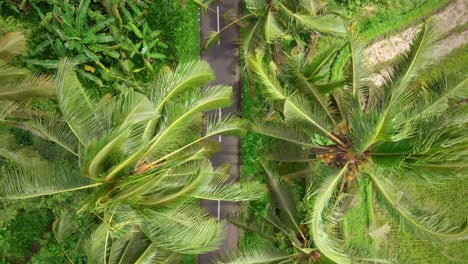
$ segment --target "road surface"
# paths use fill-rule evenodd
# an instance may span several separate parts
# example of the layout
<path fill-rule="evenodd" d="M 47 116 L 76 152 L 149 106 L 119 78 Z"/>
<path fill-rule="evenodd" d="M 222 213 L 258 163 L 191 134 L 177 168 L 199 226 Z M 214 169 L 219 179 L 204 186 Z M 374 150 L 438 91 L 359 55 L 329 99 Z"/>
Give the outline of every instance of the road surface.
<path fill-rule="evenodd" d="M 237 26 L 232 26 L 222 32 L 219 45 L 215 45 L 207 50 L 202 51 L 201 57 L 209 63 L 215 72 L 216 78 L 212 84 L 223 84 L 232 86 L 234 90 L 233 106 L 215 112 L 218 114 L 225 115 L 229 113 L 236 113 L 240 112 L 241 92 L 239 50 L 239 30 Z M 211 31 L 216 31 L 223 28 L 226 24 L 223 14 L 227 12 L 239 12 L 240 8 L 240 0 L 220 0 L 210 5 L 210 9 L 204 14 L 200 14 L 201 39 L 206 39 Z M 232 165 L 231 174 L 231 180 L 239 180 L 240 172 L 240 143 L 238 139 L 234 137 L 223 137 L 215 138 L 221 143 L 221 150 L 212 159 L 212 163 L 215 168 L 225 163 L 229 163 Z M 212 263 L 213 258 L 220 253 L 237 248 L 239 240 L 239 230 L 234 226 L 230 224 L 226 227 L 225 234 L 225 239 L 222 247 L 217 251 L 202 255 L 198 257 L 199 264 L 208 264 Z M 229 211 L 236 210 L 239 206 L 235 203 L 202 200 L 201 204 L 212 216 L 220 219 L 224 219 Z"/>

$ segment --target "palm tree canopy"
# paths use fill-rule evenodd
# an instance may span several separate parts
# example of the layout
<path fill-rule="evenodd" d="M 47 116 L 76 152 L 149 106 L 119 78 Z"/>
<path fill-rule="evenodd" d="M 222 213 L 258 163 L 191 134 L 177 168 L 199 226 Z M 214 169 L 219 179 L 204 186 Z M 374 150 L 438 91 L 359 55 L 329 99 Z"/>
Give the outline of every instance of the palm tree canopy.
<path fill-rule="evenodd" d="M 275 105 L 277 110 L 276 121 L 267 120 L 250 124 L 254 131 L 288 143 L 281 145 L 281 154 L 269 153 L 266 158 L 282 162 L 289 162 L 300 168 L 307 166 L 314 172 L 315 181 L 309 181 L 304 201 L 309 211 L 308 226 L 315 247 L 328 258 L 338 263 L 351 263 L 355 261 L 366 261 L 382 262 L 397 255 L 385 251 L 383 246 L 375 250 L 352 248 L 342 240 L 346 216 L 353 206 L 348 197 L 357 197 L 363 201 L 369 201 L 368 227 L 389 225 L 393 228 L 400 225 L 410 232 L 439 245 L 467 239 L 466 220 L 460 213 L 466 211 L 466 199 L 456 198 L 455 203 L 460 206 L 453 213 L 443 209 L 446 205 L 435 199 L 443 196 L 442 192 L 431 199 L 425 192 L 429 186 L 443 186 L 449 181 L 456 180 L 465 187 L 467 183 L 467 154 L 466 121 L 468 90 L 467 78 L 446 72 L 428 77 L 428 73 L 441 58 L 437 51 L 438 42 L 443 36 L 431 20 L 414 39 L 410 51 L 402 55 L 394 67 L 385 73 L 386 81 L 379 87 L 371 81 L 372 70 L 367 65 L 364 56 L 364 47 L 352 31 L 350 39 L 351 58 L 348 77 L 341 89 L 327 87 L 326 83 L 316 82 L 317 78 L 309 78 L 316 67 L 317 61 L 302 62 L 292 57 L 287 67 L 270 62 L 266 63 L 261 54 L 250 58 L 251 69 L 266 98 Z M 452 259 L 457 259 L 442 249 L 441 253 Z M 392 229 L 397 239 L 400 234 Z"/>
<path fill-rule="evenodd" d="M 19 199 L 84 189 L 90 189 L 90 195 L 81 205 L 80 212 L 93 212 L 101 218 L 105 227 L 105 244 L 110 241 L 116 246 L 125 244 L 130 237 L 121 237 L 127 232 L 143 234 L 146 240 L 157 242 L 157 246 L 147 246 L 154 251 L 145 253 L 157 257 L 168 252 L 178 254 L 193 254 L 207 252 L 216 248 L 221 241 L 222 224 L 210 218 L 195 202 L 201 199 L 239 201 L 254 199 L 263 192 L 263 187 L 255 182 L 241 186 L 239 182 L 225 185 L 229 177 L 229 166 L 213 168 L 208 158 L 218 149 L 218 143 L 209 139 L 215 135 L 237 135 L 243 132 L 244 121 L 230 115 L 218 120 L 203 113 L 207 111 L 228 106 L 231 102 L 232 88 L 218 85 L 201 88 L 213 79 L 213 73 L 206 62 L 196 61 L 182 64 L 173 70 L 163 70 L 142 94 L 129 90 L 118 95 L 108 96 L 98 100 L 89 95 L 75 76 L 73 61 L 65 59 L 60 62 L 56 78 L 57 98 L 60 113 L 39 117 L 27 122 L 26 126 L 39 132 L 47 139 L 75 157 L 76 162 L 68 167 L 59 167 L 46 160 L 40 160 L 30 166 L 15 165 L 5 171 L 0 189 L 0 197 L 7 199 Z M 90 259 L 95 259 L 96 247 L 101 247 L 98 239 L 89 246 Z M 115 258 L 104 251 L 97 259 Z M 97 230 L 96 236 L 104 236 Z"/>

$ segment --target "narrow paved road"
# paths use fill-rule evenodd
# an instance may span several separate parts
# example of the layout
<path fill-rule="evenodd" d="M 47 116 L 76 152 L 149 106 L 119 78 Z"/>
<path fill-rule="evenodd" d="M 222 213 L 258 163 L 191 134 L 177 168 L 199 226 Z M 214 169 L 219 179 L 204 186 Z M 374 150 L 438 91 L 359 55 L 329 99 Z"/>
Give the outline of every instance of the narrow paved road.
<path fill-rule="evenodd" d="M 241 92 L 239 50 L 239 30 L 236 26 L 232 26 L 221 33 L 220 44 L 202 52 L 201 57 L 209 63 L 214 70 L 216 78 L 213 84 L 223 84 L 233 86 L 234 92 L 233 105 L 220 111 L 216 111 L 216 115 L 225 115 L 229 113 L 238 113 L 240 110 Z M 237 13 L 240 9 L 240 0 L 220 0 L 210 5 L 210 10 L 205 13 L 200 15 L 201 31 L 202 40 L 207 38 L 211 31 L 216 31 L 223 28 L 227 24 L 223 15 L 228 11 Z M 231 180 L 238 180 L 240 175 L 240 144 L 238 139 L 234 137 L 219 137 L 215 139 L 221 142 L 221 150 L 212 159 L 212 163 L 215 168 L 225 163 L 232 163 Z M 220 253 L 237 248 L 239 240 L 239 231 L 234 225 L 227 225 L 225 232 L 225 238 L 223 246 L 218 251 L 198 256 L 199 264 L 208 264 L 212 263 L 213 258 Z M 201 204 L 212 216 L 220 219 L 224 219 L 229 211 L 233 210 L 237 210 L 238 206 L 236 203 L 209 201 L 201 201 Z"/>

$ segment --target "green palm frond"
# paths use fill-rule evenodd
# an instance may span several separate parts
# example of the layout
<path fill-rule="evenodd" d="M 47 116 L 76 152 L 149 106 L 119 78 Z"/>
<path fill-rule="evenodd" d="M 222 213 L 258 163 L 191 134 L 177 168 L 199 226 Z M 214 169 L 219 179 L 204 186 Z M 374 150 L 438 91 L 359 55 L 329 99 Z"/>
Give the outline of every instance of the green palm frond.
<path fill-rule="evenodd" d="M 279 263 L 287 263 L 292 260 L 298 256 L 298 254 L 289 254 L 280 251 L 276 248 L 252 248 L 245 251 L 238 252 L 232 253 L 227 253 L 218 258 L 214 263 L 221 264 L 256 264 Z"/>
<path fill-rule="evenodd" d="M 266 225 L 261 223 L 258 218 L 256 219 L 252 217 L 248 217 L 245 211 L 244 211 L 241 206 L 241 210 L 237 212 L 228 215 L 228 221 L 238 227 L 248 232 L 254 233 L 262 237 L 268 241 L 273 242 L 277 239 L 272 233 L 270 228 Z"/>
<path fill-rule="evenodd" d="M 306 236 L 302 231 L 300 225 L 300 220 L 298 217 L 297 206 L 293 197 L 286 188 L 278 183 L 278 177 L 274 173 L 276 172 L 269 167 L 267 163 L 263 162 L 262 161 L 262 165 L 266 173 L 267 184 L 271 194 L 273 200 L 280 210 L 281 210 L 282 216 L 288 224 L 290 228 L 294 230 L 306 241 Z"/>
<path fill-rule="evenodd" d="M 26 77 L 15 80 L 11 80 L 7 82 L 0 85 L 0 97 L 11 100 L 15 100 L 19 101 L 28 98 L 38 97 L 42 96 L 43 97 L 52 95 L 55 91 L 55 87 L 53 81 L 51 77 L 46 75 L 34 75 Z"/>
<path fill-rule="evenodd" d="M 415 109 L 406 115 L 401 118 L 407 121 L 409 117 L 411 121 L 418 118 L 427 118 L 433 116 L 437 116 L 448 110 L 450 102 L 454 102 L 468 98 L 468 79 L 462 77 L 457 75 L 449 74 L 451 75 L 443 75 L 431 81 L 425 86 L 422 88 L 426 91 L 421 92 L 419 99 L 414 105 Z"/>
<path fill-rule="evenodd" d="M 358 36 L 352 31 L 350 39 L 350 44 L 352 67 L 352 83 L 351 87 L 352 91 L 351 93 L 360 106 L 365 105 L 361 102 L 368 93 L 369 88 L 371 84 L 369 77 L 371 74 L 365 55 L 365 47 L 358 38 Z"/>
<path fill-rule="evenodd" d="M 304 147 L 287 142 L 281 141 L 276 142 L 272 141 L 273 144 L 267 147 L 265 151 L 260 155 L 266 160 L 275 161 L 279 161 L 291 163 L 305 163 L 315 158 L 311 156 L 313 152 L 319 150 L 317 149 L 323 150 L 320 148 L 312 149 L 310 152 L 304 151 Z M 296 169 L 298 166 L 298 164 L 295 164 Z"/>
<path fill-rule="evenodd" d="M 293 97 L 289 98 L 285 101 L 284 108 L 285 121 L 290 124 L 301 124 L 305 126 L 309 126 L 317 130 L 317 132 L 329 137 L 336 142 L 341 144 L 342 142 L 339 138 L 332 134 L 332 125 L 328 122 L 325 114 L 319 110 L 317 106 L 309 103 L 306 99 L 298 96 Z"/>
<path fill-rule="evenodd" d="M 203 61 L 193 61 L 178 65 L 174 70 L 167 70 L 162 72 L 149 87 L 150 100 L 153 102 L 158 113 L 162 111 L 165 104 L 176 96 L 188 91 L 193 91 L 213 80 L 213 72 L 208 64 Z"/>
<path fill-rule="evenodd" d="M 91 178 L 96 179 L 105 174 L 112 166 L 112 164 L 118 163 L 124 159 L 124 155 L 123 151 L 125 142 L 130 136 L 130 130 L 126 129 L 127 130 L 117 130 L 107 135 L 104 135 L 89 142 L 85 148 L 83 154 L 82 169 L 86 176 Z"/>
<path fill-rule="evenodd" d="M 208 252 L 216 249 L 221 244 L 223 239 L 222 234 L 223 225 L 217 222 L 217 220 L 208 216 L 206 212 L 202 211 L 199 207 L 192 204 L 187 204 L 166 212 L 160 212 L 149 210 L 145 210 L 145 223 L 141 226 L 145 234 L 161 248 L 167 250 L 188 254 L 199 254 Z"/>
<path fill-rule="evenodd" d="M 145 154 L 145 156 L 150 155 L 158 157 L 167 153 L 175 147 L 173 146 L 180 144 L 180 139 L 185 132 L 183 128 L 189 127 L 192 122 L 198 117 L 200 117 L 201 112 L 225 107 L 229 105 L 231 101 L 232 93 L 231 87 L 219 85 L 205 88 L 200 95 L 192 98 L 186 105 L 182 107 L 178 104 L 171 104 L 169 109 L 166 107 L 167 116 L 167 120 L 163 128 L 152 140 L 148 149 Z"/>
<path fill-rule="evenodd" d="M 57 240 L 57 241 L 62 242 L 74 231 L 73 219 L 72 218 L 73 215 L 69 212 L 63 209 L 59 217 L 54 222 L 52 228 L 54 235 Z"/>
<path fill-rule="evenodd" d="M 443 214 L 439 209 L 435 208 L 431 209 L 418 207 L 413 205 L 413 201 L 407 197 L 407 195 L 397 189 L 390 183 L 389 179 L 382 179 L 379 175 L 382 173 L 374 172 L 373 174 L 371 171 L 369 175 L 372 180 L 378 195 L 379 202 L 385 206 L 393 216 L 413 230 L 421 233 L 431 238 L 450 240 L 467 239 L 468 237 L 468 233 L 465 226 L 456 226 L 443 216 Z"/>
<path fill-rule="evenodd" d="M 65 123 L 61 116 L 57 114 L 53 114 L 42 118 L 37 118 L 26 123 L 25 125 L 34 129 L 38 130 L 46 139 L 55 143 L 74 155 L 78 156 L 78 140 L 70 128 L 67 123 Z"/>
<path fill-rule="evenodd" d="M 299 65 L 294 65 L 290 61 L 289 65 L 290 65 L 289 69 L 294 78 L 294 82 L 295 86 L 306 94 L 310 95 L 310 98 L 312 98 L 313 102 L 320 106 L 323 111 L 327 116 L 330 121 L 335 124 L 335 121 L 333 115 L 333 110 L 331 107 L 327 97 L 321 94 L 317 87 L 315 85 L 308 81 L 304 74 L 300 70 Z"/>
<path fill-rule="evenodd" d="M 319 51 L 308 61 L 306 57 L 305 64 L 303 68 L 303 74 L 306 78 L 310 78 L 320 73 L 320 72 L 326 65 L 330 63 L 340 49 L 341 47 L 338 45 L 331 45 L 329 48 Z"/>
<path fill-rule="evenodd" d="M 432 20 L 427 22 L 419 34 L 413 40 L 409 53 L 405 55 L 401 58 L 401 63 L 397 64 L 397 68 L 398 76 L 394 82 L 394 87 L 393 96 L 395 101 L 402 102 L 406 102 L 408 96 L 413 95 L 409 91 L 414 83 L 422 73 L 438 62 L 442 58 L 436 48 L 443 36 L 436 26 L 434 21 Z M 398 106 L 398 102 L 394 103 Z"/>
<path fill-rule="evenodd" d="M 334 15 L 330 15 L 314 16 L 310 14 L 300 13 L 296 13 L 286 6 L 280 3 L 279 6 L 281 11 L 286 14 L 290 21 L 294 22 L 299 27 L 304 27 L 308 29 L 320 32 L 338 35 L 344 35 L 346 32 L 343 22 L 340 17 Z"/>
<path fill-rule="evenodd" d="M 8 82 L 6 81 L 16 80 L 19 78 L 23 78 L 29 74 L 30 74 L 30 71 L 24 68 L 15 67 L 7 64 L 7 62 L 0 59 L 0 80 L 2 80 L 2 82 Z M 7 85 L 7 83 L 4 83 L 3 86 Z"/>
<path fill-rule="evenodd" d="M 0 99 L 0 121 L 5 121 L 5 118 L 18 108 L 18 103 L 12 101 Z"/>
<path fill-rule="evenodd" d="M 110 250 L 111 240 L 110 232 L 107 229 L 106 225 L 102 224 L 91 234 L 90 240 L 89 238 L 84 245 L 84 249 L 87 256 L 88 263 L 95 264 L 107 263 L 107 256 Z"/>
<path fill-rule="evenodd" d="M 98 105 L 98 111 L 107 127 L 107 131 L 115 127 L 126 127 L 156 119 L 161 116 L 156 113 L 154 105 L 147 98 L 147 97 L 139 93 L 130 90 L 122 92 L 119 96 L 115 96 L 109 99 L 103 99 Z"/>
<path fill-rule="evenodd" d="M 23 34 L 22 32 L 10 32 L 0 37 L 0 60 L 7 61 L 8 61 L 15 57 L 15 56 L 25 54 L 26 50 L 26 39 Z"/>
<path fill-rule="evenodd" d="M 295 144 L 300 145 L 307 148 L 323 148 L 311 142 L 311 140 L 303 130 L 298 126 L 290 125 L 286 125 L 279 122 L 263 121 L 250 122 L 250 129 L 255 132 L 259 134 L 265 135 L 270 137 L 289 142 Z"/>
<path fill-rule="evenodd" d="M 0 198 L 9 199 L 22 199 L 59 193 L 95 187 L 101 184 L 91 182 L 86 178 L 80 175 L 76 168 L 61 166 L 62 167 L 55 166 L 47 162 L 41 162 L 27 167 L 13 166 L 10 168 L 5 168 L 4 174 L 2 178 L 2 183 L 0 189 Z"/>
<path fill-rule="evenodd" d="M 264 29 L 265 39 L 266 43 L 271 44 L 274 39 L 278 39 L 279 38 L 285 34 L 282 30 L 278 24 L 274 15 L 270 10 L 266 15 L 266 19 Z"/>
<path fill-rule="evenodd" d="M 324 181 L 319 189 L 316 193 L 309 193 L 308 199 L 311 201 L 307 202 L 311 204 L 312 210 L 310 217 L 311 224 L 310 227 L 310 232 L 312 235 L 314 244 L 316 245 L 318 249 L 330 259 L 338 263 L 351 263 L 351 258 L 344 251 L 342 247 L 329 231 L 326 226 L 335 225 L 336 219 L 333 219 L 334 215 L 329 213 L 330 207 L 334 207 L 333 202 L 338 185 L 345 175 L 348 169 L 347 170 L 347 164 L 339 170 L 330 174 Z"/>
<path fill-rule="evenodd" d="M 276 101 L 283 100 L 288 97 L 289 93 L 288 93 L 287 89 L 285 89 L 271 72 L 270 70 L 265 67 L 263 60 L 263 54 L 259 51 L 256 56 L 249 57 L 249 65 L 250 69 L 253 73 L 262 87 L 267 100 Z"/>
<path fill-rule="evenodd" d="M 177 253 L 160 249 L 156 247 L 156 243 L 152 243 L 147 249 L 134 263 L 137 264 L 163 264 L 180 263 L 181 259 L 181 255 Z"/>
<path fill-rule="evenodd" d="M 103 124 L 96 111 L 98 103 L 89 96 L 78 80 L 73 70 L 74 65 L 69 59 L 64 59 L 60 61 L 56 79 L 58 103 L 62 114 L 65 120 L 68 124 L 75 135 L 79 140 L 81 144 L 86 145 L 95 137 L 99 136 L 105 130 L 105 124 Z"/>
<path fill-rule="evenodd" d="M 265 191 L 265 189 L 263 185 L 257 182 L 251 181 L 245 183 L 229 182 L 228 183 L 230 176 L 229 172 L 225 173 L 221 173 L 217 170 L 211 174 L 211 181 L 203 186 L 192 196 L 197 198 L 209 200 L 239 201 L 244 201 L 253 200 L 257 199 L 263 195 Z"/>
<path fill-rule="evenodd" d="M 0 128 L 0 156 L 7 159 L 15 164 L 27 167 L 28 166 L 32 166 L 37 163 L 44 162 L 43 158 L 31 147 L 27 146 L 22 146 L 15 141 L 17 141 L 15 136 L 4 128 Z"/>
<path fill-rule="evenodd" d="M 249 58 L 251 53 L 252 55 L 254 50 L 259 44 L 258 36 L 261 28 L 264 23 L 264 17 L 260 18 L 257 19 L 257 20 L 251 28 L 242 36 L 241 41 L 241 57 L 245 65 L 246 70 L 249 70 L 250 66 L 249 65 Z"/>

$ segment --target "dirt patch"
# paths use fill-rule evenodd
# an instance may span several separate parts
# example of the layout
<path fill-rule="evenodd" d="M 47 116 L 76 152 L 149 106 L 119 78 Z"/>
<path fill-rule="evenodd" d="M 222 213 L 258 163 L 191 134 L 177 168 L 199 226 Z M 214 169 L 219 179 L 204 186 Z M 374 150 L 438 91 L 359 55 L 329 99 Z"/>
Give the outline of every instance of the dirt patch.
<path fill-rule="evenodd" d="M 399 54 L 408 50 L 414 36 L 416 34 L 421 30 L 422 24 L 419 24 L 415 26 L 407 29 L 402 32 L 388 38 L 376 42 L 367 48 L 366 53 L 369 59 L 370 65 L 375 65 L 390 60 Z M 454 0 L 445 8 L 431 17 L 435 19 L 442 30 L 449 31 L 457 26 L 462 25 L 468 22 L 468 1 L 464 0 Z M 443 40 L 441 44 L 441 54 L 444 55 L 468 42 L 468 30 L 461 33 L 452 35 Z"/>

